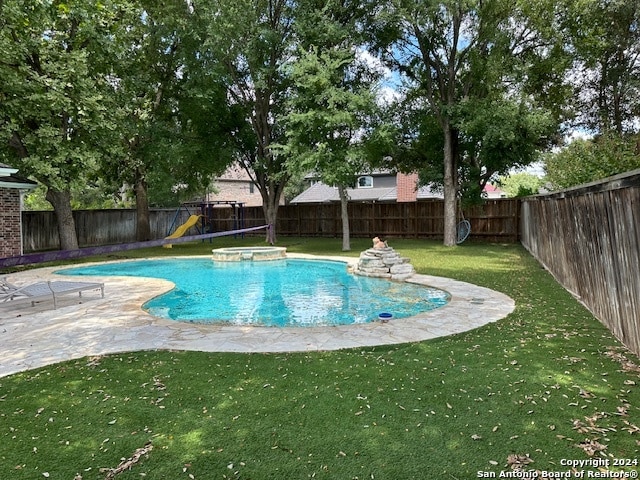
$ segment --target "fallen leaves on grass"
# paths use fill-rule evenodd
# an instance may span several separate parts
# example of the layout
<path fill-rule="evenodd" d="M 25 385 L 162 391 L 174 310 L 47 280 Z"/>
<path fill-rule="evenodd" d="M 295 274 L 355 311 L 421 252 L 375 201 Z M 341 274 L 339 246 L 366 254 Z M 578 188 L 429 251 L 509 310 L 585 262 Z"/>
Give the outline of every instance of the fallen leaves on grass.
<path fill-rule="evenodd" d="M 598 413 L 588 417 L 584 417 L 587 423 L 585 423 L 579 420 L 573 420 L 573 429 L 577 431 L 582 434 L 594 433 L 607 435 L 606 434 L 609 430 L 609 428 L 604 428 L 597 425 L 597 421 L 605 417 L 605 415 L 601 413 Z"/>
<path fill-rule="evenodd" d="M 513 470 L 519 472 L 525 472 L 525 468 L 530 464 L 535 462 L 528 454 L 523 455 L 515 454 L 510 454 L 507 459 L 507 465 Z M 526 478 L 537 478 L 541 480 L 551 480 L 551 478 L 557 478 L 555 477 L 548 477 L 547 472 L 535 469 L 528 469 L 526 471 L 529 476 Z M 572 473 L 575 474 L 577 470 L 572 470 Z"/>
<path fill-rule="evenodd" d="M 588 391 L 581 388 L 580 387 L 580 391 L 579 395 L 583 398 L 590 399 L 590 398 L 594 398 L 595 396 L 594 394 Z"/>
<path fill-rule="evenodd" d="M 127 470 L 130 470 L 134 465 L 140 461 L 141 457 L 148 454 L 153 448 L 152 442 L 149 442 L 144 446 L 138 449 L 137 449 L 131 457 L 122 461 L 116 468 L 109 469 L 101 469 L 101 472 L 107 471 L 107 475 L 106 475 L 104 480 L 112 480 L 117 475 Z"/>
<path fill-rule="evenodd" d="M 640 375 L 640 366 L 630 360 L 624 355 L 620 351 L 625 349 L 622 347 L 617 347 L 611 346 L 605 353 L 604 355 L 619 363 L 622 367 L 622 371 L 629 373 L 635 373 Z"/>
<path fill-rule="evenodd" d="M 514 470 L 520 470 L 529 464 L 534 462 L 533 461 L 528 454 L 524 455 L 514 454 L 510 454 L 507 458 L 507 466 Z"/>
<path fill-rule="evenodd" d="M 638 433 L 640 433 L 640 427 L 637 426 L 625 420 L 623 422 L 626 426 L 621 429 L 627 431 L 631 434 Z"/>
<path fill-rule="evenodd" d="M 166 389 L 166 385 L 161 381 L 159 377 L 155 376 L 153 377 L 154 383 L 154 387 L 159 391 L 165 390 Z"/>
<path fill-rule="evenodd" d="M 576 445 L 578 447 L 585 451 L 586 454 L 591 457 L 597 453 L 603 451 L 607 449 L 607 446 L 600 443 L 596 440 L 590 439 L 585 439 L 584 441 Z"/>

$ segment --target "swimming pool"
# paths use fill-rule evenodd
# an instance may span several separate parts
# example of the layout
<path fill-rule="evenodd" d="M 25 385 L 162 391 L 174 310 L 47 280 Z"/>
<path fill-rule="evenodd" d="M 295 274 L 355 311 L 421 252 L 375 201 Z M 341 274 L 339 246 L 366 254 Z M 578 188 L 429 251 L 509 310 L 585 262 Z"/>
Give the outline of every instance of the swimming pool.
<path fill-rule="evenodd" d="M 449 294 L 442 290 L 413 284 L 392 282 L 382 279 L 362 277 L 349 274 L 343 262 L 291 259 L 262 262 L 236 262 L 226 263 L 214 262 L 209 258 L 174 258 L 170 259 L 153 259 L 101 264 L 58 271 L 65 275 L 148 277 L 166 279 L 176 284 L 174 289 L 145 303 L 142 307 L 153 316 L 174 320 L 203 323 L 229 323 L 243 325 L 293 326 L 343 325 L 370 322 L 377 319 L 380 312 L 391 313 L 394 318 L 404 318 L 445 305 L 449 300 Z"/>

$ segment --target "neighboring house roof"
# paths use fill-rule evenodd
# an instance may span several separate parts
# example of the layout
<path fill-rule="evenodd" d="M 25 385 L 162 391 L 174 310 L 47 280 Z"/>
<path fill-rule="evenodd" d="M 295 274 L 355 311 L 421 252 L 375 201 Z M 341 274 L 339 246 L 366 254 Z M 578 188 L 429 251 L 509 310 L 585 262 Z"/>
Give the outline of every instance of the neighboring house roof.
<path fill-rule="evenodd" d="M 396 202 L 398 197 L 397 192 L 397 186 L 389 186 L 387 187 L 359 188 L 353 188 L 347 189 L 348 196 L 350 201 L 361 202 L 371 201 L 388 202 Z M 339 196 L 337 188 L 325 184 L 321 182 L 318 182 L 313 185 L 291 200 L 291 204 L 306 203 L 330 203 L 339 201 Z M 442 191 L 430 185 L 418 187 L 416 194 L 416 200 L 433 199 L 442 199 L 443 195 Z M 503 191 L 491 184 L 486 184 L 484 191 L 486 197 L 491 199 L 504 197 L 505 195 Z M 378 171 L 371 173 L 365 175 L 391 176 L 389 172 L 385 171 Z M 309 176 L 306 178 L 314 178 L 314 176 Z"/>
<path fill-rule="evenodd" d="M 499 188 L 491 184 L 487 183 L 484 188 L 483 192 L 486 194 L 487 198 L 502 198 L 506 196 L 506 194 Z"/>
<path fill-rule="evenodd" d="M 291 204 L 300 203 L 327 203 L 339 201 L 339 196 L 337 188 L 318 182 L 291 200 Z M 397 199 L 397 187 L 376 187 L 372 188 L 351 188 L 347 190 L 350 201 L 362 202 L 363 201 L 378 201 L 395 202 Z M 434 191 L 428 186 L 419 188 L 417 195 L 417 199 L 438 198 L 442 198 L 442 194 Z"/>
<path fill-rule="evenodd" d="M 5 188 L 26 189 L 30 190 L 37 187 L 37 183 L 27 179 L 21 177 L 17 175 L 18 169 L 16 169 L 4 164 L 0 164 L 0 188 Z"/>
<path fill-rule="evenodd" d="M 357 174 L 357 176 L 395 176 L 396 174 L 394 170 L 390 169 L 373 169 L 370 171 L 363 171 Z M 310 172 L 304 176 L 304 179 L 309 180 L 320 180 L 320 175 L 316 172 Z"/>

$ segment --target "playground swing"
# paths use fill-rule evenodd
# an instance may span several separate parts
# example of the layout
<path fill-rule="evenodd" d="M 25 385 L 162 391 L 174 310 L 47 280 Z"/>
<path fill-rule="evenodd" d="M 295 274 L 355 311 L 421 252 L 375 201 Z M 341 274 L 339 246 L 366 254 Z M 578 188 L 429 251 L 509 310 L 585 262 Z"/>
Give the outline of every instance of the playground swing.
<path fill-rule="evenodd" d="M 465 219 L 461 204 L 459 201 L 458 206 L 458 213 L 459 213 L 457 226 L 456 227 L 456 243 L 459 244 L 463 243 L 469 235 L 471 231 L 471 225 L 469 221 Z"/>

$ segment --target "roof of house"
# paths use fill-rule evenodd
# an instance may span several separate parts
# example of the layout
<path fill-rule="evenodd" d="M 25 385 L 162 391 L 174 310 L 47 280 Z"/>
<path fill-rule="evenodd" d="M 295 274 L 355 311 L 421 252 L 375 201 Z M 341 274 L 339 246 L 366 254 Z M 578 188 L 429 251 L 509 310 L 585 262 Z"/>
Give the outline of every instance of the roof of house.
<path fill-rule="evenodd" d="M 484 188 L 483 192 L 487 197 L 488 198 L 500 198 L 506 196 L 504 192 L 498 187 L 489 183 L 487 183 Z"/>
<path fill-rule="evenodd" d="M 327 203 L 339 201 L 339 196 L 337 188 L 318 182 L 291 200 L 291 204 L 300 203 Z M 395 202 L 397 199 L 397 188 L 395 187 L 385 187 L 363 188 L 347 189 L 347 191 L 350 201 L 360 202 L 365 201 L 378 201 Z M 442 194 L 433 190 L 428 186 L 418 188 L 417 199 L 438 198 L 442 198 Z"/>
<path fill-rule="evenodd" d="M 382 168 L 380 169 L 373 169 L 369 171 L 363 171 L 357 174 L 359 176 L 372 176 L 376 177 L 385 176 L 395 176 L 396 174 L 395 170 Z M 303 177 L 307 180 L 312 180 L 314 179 L 319 180 L 320 176 L 317 172 L 310 172 Z"/>
<path fill-rule="evenodd" d="M 17 175 L 18 169 L 16 169 L 4 164 L 0 164 L 0 188 L 31 189 L 37 188 L 37 183 Z"/>

